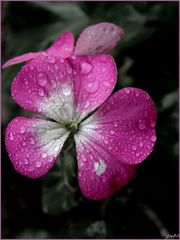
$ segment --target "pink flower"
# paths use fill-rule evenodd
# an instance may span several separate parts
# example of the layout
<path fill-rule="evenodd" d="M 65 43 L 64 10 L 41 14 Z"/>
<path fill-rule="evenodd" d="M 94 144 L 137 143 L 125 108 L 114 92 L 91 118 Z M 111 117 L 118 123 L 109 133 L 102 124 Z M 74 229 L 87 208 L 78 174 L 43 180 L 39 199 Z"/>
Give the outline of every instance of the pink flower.
<path fill-rule="evenodd" d="M 61 57 L 57 56 L 46 56 L 42 54 L 32 60 L 24 66 L 12 82 L 12 95 L 14 99 L 21 107 L 32 112 L 46 117 L 46 119 L 36 118 L 17 117 L 9 123 L 5 133 L 6 146 L 9 156 L 16 170 L 23 175 L 32 178 L 37 178 L 42 176 L 48 172 L 53 166 L 64 144 L 70 133 L 74 133 L 74 137 L 76 146 L 78 165 L 78 178 L 80 187 L 82 192 L 87 198 L 97 200 L 106 198 L 128 183 L 133 177 L 136 171 L 137 164 L 141 162 L 151 153 L 156 140 L 155 128 L 156 120 L 156 109 L 154 103 L 147 93 L 142 90 L 135 88 L 125 88 L 117 92 L 109 97 L 116 83 L 116 66 L 113 58 L 105 54 L 97 54 L 96 49 L 99 51 L 101 43 L 101 51 L 105 52 L 111 49 L 116 43 L 117 38 L 112 41 L 112 37 L 108 36 L 104 39 L 101 34 L 105 30 L 100 30 L 101 25 L 94 25 L 94 38 L 89 38 L 92 34 L 93 30 L 93 26 L 85 29 L 78 40 L 74 53 L 67 53 L 66 49 L 60 47 Z M 89 56 L 77 56 L 79 54 L 85 54 Z M 50 50 L 55 53 L 55 48 Z M 96 113 L 91 113 L 96 109 Z"/>
<path fill-rule="evenodd" d="M 49 48 L 43 51 L 27 53 L 17 57 L 11 59 L 4 63 L 2 67 L 5 68 L 12 65 L 19 63 L 28 61 L 36 58 L 43 55 L 48 56 L 54 56 L 64 58 L 64 59 L 74 55 L 78 56 L 83 55 L 93 55 L 99 53 L 106 53 L 115 47 L 118 41 L 123 37 L 124 33 L 123 29 L 116 25 L 111 23 L 101 23 L 87 27 L 81 34 L 77 41 L 76 47 L 74 49 L 74 36 L 72 32 L 63 32 Z"/>

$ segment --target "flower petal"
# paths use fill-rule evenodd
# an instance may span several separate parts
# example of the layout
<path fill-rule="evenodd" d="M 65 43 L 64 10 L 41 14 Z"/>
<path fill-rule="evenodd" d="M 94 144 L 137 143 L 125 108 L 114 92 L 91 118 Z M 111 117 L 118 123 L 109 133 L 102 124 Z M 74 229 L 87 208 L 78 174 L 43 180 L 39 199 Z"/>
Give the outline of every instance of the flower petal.
<path fill-rule="evenodd" d="M 101 55 L 89 56 L 76 57 L 69 59 L 73 68 L 74 68 L 74 76 L 75 92 L 77 111 L 81 114 L 80 118 L 82 119 L 85 116 L 91 111 L 92 111 L 105 101 L 112 91 L 115 85 L 116 81 L 117 70 L 116 69 L 116 65 L 112 57 L 104 54 L 99 54 Z"/>
<path fill-rule="evenodd" d="M 74 37 L 73 33 L 69 32 L 63 32 L 51 46 L 51 47 L 46 50 L 46 51 L 48 55 L 57 56 L 65 59 L 66 58 L 72 55 L 74 48 Z"/>
<path fill-rule="evenodd" d="M 60 128 L 57 123 L 39 119 L 34 118 L 30 119 L 23 117 L 17 117 L 9 123 L 8 127 L 7 127 L 5 136 L 6 146 L 9 156 L 17 172 L 18 172 L 25 176 L 32 178 L 37 178 L 42 176 L 48 172 L 52 167 L 56 161 L 57 157 L 61 150 L 69 134 L 69 132 L 64 129 Z"/>
<path fill-rule="evenodd" d="M 156 108 L 152 100 L 148 94 L 144 91 L 136 88 L 124 88 L 114 94 L 100 107 L 96 113 L 82 123 L 81 130 L 83 132 L 88 132 L 94 139 L 98 139 L 99 143 L 106 148 L 109 153 L 113 155 L 121 161 L 128 164 L 136 164 L 142 161 L 152 152 L 156 139 L 155 124 L 156 126 Z"/>
<path fill-rule="evenodd" d="M 80 36 L 77 41 L 77 43 L 75 49 L 75 55 L 92 55 L 98 53 L 107 53 L 116 46 L 118 41 L 122 38 L 124 34 L 124 30 L 120 27 L 114 24 L 103 22 L 105 23 L 101 23 L 87 27 L 80 35 Z"/>
<path fill-rule="evenodd" d="M 82 192 L 87 198 L 95 200 L 100 200 L 108 197 L 125 185 L 132 179 L 135 173 L 136 167 L 129 165 L 123 163 L 116 158 L 110 153 L 102 146 L 98 142 L 98 140 L 90 138 L 92 137 L 86 133 L 80 133 L 75 135 L 75 139 L 77 148 L 78 168 L 78 174 L 79 184 Z"/>
<path fill-rule="evenodd" d="M 59 122 L 63 119 L 72 119 L 74 114 L 73 109 L 74 96 L 73 93 L 74 86 L 73 85 L 73 76 L 72 69 L 70 65 L 67 60 L 62 59 L 58 57 L 42 56 L 35 59 L 23 66 L 21 70 L 13 81 L 12 84 L 12 95 L 15 101 L 21 106 L 26 109 L 36 113 L 41 114 L 47 117 L 55 120 Z"/>
<path fill-rule="evenodd" d="M 33 59 L 38 57 L 39 56 L 43 54 L 43 52 L 30 52 L 32 53 L 27 53 L 20 56 L 15 57 L 9 60 L 2 65 L 2 68 L 5 68 L 10 66 L 16 64 L 23 62 L 29 61 Z"/>

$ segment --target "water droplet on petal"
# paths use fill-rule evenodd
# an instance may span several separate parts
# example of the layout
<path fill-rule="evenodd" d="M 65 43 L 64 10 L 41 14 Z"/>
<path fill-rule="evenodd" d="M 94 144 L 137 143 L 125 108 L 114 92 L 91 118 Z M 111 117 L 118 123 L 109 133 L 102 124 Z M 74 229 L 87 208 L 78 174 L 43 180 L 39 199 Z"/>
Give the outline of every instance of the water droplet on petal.
<path fill-rule="evenodd" d="M 36 162 L 36 167 L 39 168 L 41 167 L 41 162 L 39 161 Z"/>
<path fill-rule="evenodd" d="M 14 139 L 12 131 L 9 135 L 9 138 L 12 142 Z"/>
<path fill-rule="evenodd" d="M 140 142 L 139 145 L 141 147 L 143 147 L 144 143 L 143 145 L 143 142 Z"/>
<path fill-rule="evenodd" d="M 48 161 L 50 164 L 53 160 L 53 156 L 51 156 L 48 160 Z"/>
<path fill-rule="evenodd" d="M 154 142 L 155 142 L 157 138 L 154 134 L 151 138 L 151 141 Z"/>
<path fill-rule="evenodd" d="M 81 62 L 80 64 L 81 70 L 81 74 L 85 74 L 85 75 L 91 72 L 91 71 L 93 67 L 90 63 L 86 62 Z"/>
<path fill-rule="evenodd" d="M 38 93 L 40 96 L 44 96 L 44 91 L 41 87 L 38 91 Z"/>
<path fill-rule="evenodd" d="M 89 107 L 91 103 L 90 102 L 89 100 L 86 100 L 85 104 L 84 102 L 84 107 L 85 109 Z"/>
<path fill-rule="evenodd" d="M 34 168 L 33 167 L 29 167 L 28 170 L 28 172 L 30 172 L 34 171 Z"/>
<path fill-rule="evenodd" d="M 46 152 L 45 154 L 44 152 L 42 155 L 42 158 L 46 158 L 47 156 Z"/>
<path fill-rule="evenodd" d="M 37 81 L 40 86 L 45 86 L 47 83 L 48 78 L 47 74 L 42 72 L 43 73 L 39 73 L 37 76 Z"/>
<path fill-rule="evenodd" d="M 140 120 L 138 126 L 140 130 L 142 130 L 146 129 L 146 125 L 145 122 Z"/>
<path fill-rule="evenodd" d="M 129 94 L 130 93 L 130 89 L 126 88 L 125 89 L 126 94 Z"/>
<path fill-rule="evenodd" d="M 151 125 L 152 128 L 154 128 L 156 124 L 156 122 L 152 122 Z"/>
<path fill-rule="evenodd" d="M 134 145 L 133 144 L 132 148 L 134 151 L 138 148 Z"/>
<path fill-rule="evenodd" d="M 141 156 L 140 155 L 137 151 L 136 156 L 137 157 Z"/>
<path fill-rule="evenodd" d="M 48 56 L 45 60 L 50 63 L 55 63 L 56 60 L 55 57 L 51 56 Z"/>
<path fill-rule="evenodd" d="M 95 93 L 99 88 L 99 83 L 96 81 L 92 81 L 94 82 L 90 82 L 84 85 L 85 90 L 90 93 Z"/>
<path fill-rule="evenodd" d="M 21 134 L 25 133 L 25 128 L 23 127 L 20 128 L 20 132 Z"/>
<path fill-rule="evenodd" d="M 26 158 L 24 161 L 25 166 L 26 165 L 30 164 L 29 163 L 29 162 Z"/>
<path fill-rule="evenodd" d="M 115 131 L 111 130 L 110 133 L 112 135 L 114 135 Z"/>
<path fill-rule="evenodd" d="M 25 146 L 26 144 L 26 142 L 24 141 L 22 141 L 22 145 Z"/>
<path fill-rule="evenodd" d="M 114 127 L 118 127 L 118 122 L 116 121 L 113 122 Z"/>
<path fill-rule="evenodd" d="M 28 85 L 28 83 L 27 79 L 24 79 L 24 84 L 27 85 Z"/>
<path fill-rule="evenodd" d="M 67 85 L 63 85 L 62 88 L 62 93 L 66 96 L 67 96 L 71 94 L 71 87 Z"/>

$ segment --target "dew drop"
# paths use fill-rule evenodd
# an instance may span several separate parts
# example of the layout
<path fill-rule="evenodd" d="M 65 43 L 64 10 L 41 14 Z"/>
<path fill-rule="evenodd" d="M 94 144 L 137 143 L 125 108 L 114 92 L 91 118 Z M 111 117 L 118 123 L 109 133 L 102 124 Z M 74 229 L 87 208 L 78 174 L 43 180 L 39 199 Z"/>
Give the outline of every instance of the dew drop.
<path fill-rule="evenodd" d="M 58 69 L 58 65 L 56 63 L 54 66 L 57 71 Z"/>
<path fill-rule="evenodd" d="M 44 91 L 41 87 L 38 91 L 38 93 L 40 96 L 44 96 Z"/>
<path fill-rule="evenodd" d="M 20 132 L 21 134 L 25 133 L 25 128 L 23 127 L 20 128 Z"/>
<path fill-rule="evenodd" d="M 89 107 L 90 105 L 90 101 L 88 100 L 86 100 L 85 104 L 84 102 L 84 107 L 85 109 Z"/>
<path fill-rule="evenodd" d="M 81 70 L 81 74 L 87 75 L 86 74 L 90 73 L 93 67 L 90 63 L 86 62 L 81 62 L 80 65 Z"/>
<path fill-rule="evenodd" d="M 84 86 L 85 90 L 90 93 L 95 93 L 99 88 L 99 83 L 96 81 L 92 81 L 94 82 L 90 82 L 85 85 Z"/>
<path fill-rule="evenodd" d="M 50 63 L 55 63 L 56 61 L 55 57 L 51 56 L 48 56 L 45 60 Z"/>
<path fill-rule="evenodd" d="M 140 120 L 138 126 L 140 130 L 142 130 L 146 129 L 146 125 L 145 122 Z"/>
<path fill-rule="evenodd" d="M 9 138 L 12 142 L 14 139 L 12 132 L 9 134 Z"/>
<path fill-rule="evenodd" d="M 29 162 L 26 158 L 24 161 L 25 166 L 26 165 L 30 164 L 29 163 Z"/>
<path fill-rule="evenodd" d="M 118 122 L 116 121 L 113 122 L 114 127 L 118 127 Z"/>
<path fill-rule="evenodd" d="M 42 158 L 46 158 L 47 156 L 46 152 L 45 154 L 44 152 L 42 155 Z"/>
<path fill-rule="evenodd" d="M 126 88 L 125 89 L 126 94 L 129 94 L 130 93 L 130 89 Z"/>
<path fill-rule="evenodd" d="M 137 148 L 134 144 L 132 147 L 132 151 L 133 149 L 135 151 Z"/>
<path fill-rule="evenodd" d="M 48 160 L 48 161 L 50 164 L 53 160 L 53 156 L 51 156 Z"/>
<path fill-rule="evenodd" d="M 151 141 L 154 142 L 155 142 L 157 138 L 154 134 L 151 138 Z"/>
<path fill-rule="evenodd" d="M 143 145 L 143 142 L 140 142 L 139 145 L 141 147 L 143 147 L 144 143 Z"/>
<path fill-rule="evenodd" d="M 154 128 L 156 124 L 156 122 L 152 122 L 151 125 L 152 128 Z"/>
<path fill-rule="evenodd" d="M 55 146 L 54 149 L 55 152 L 58 152 L 59 148 L 58 146 Z"/>
<path fill-rule="evenodd" d="M 115 131 L 111 130 L 110 133 L 112 135 L 114 135 Z"/>
<path fill-rule="evenodd" d="M 34 171 L 34 168 L 33 167 L 29 167 L 28 170 L 28 172 L 30 172 Z"/>
<path fill-rule="evenodd" d="M 39 168 L 41 167 L 41 162 L 39 161 L 36 162 L 36 167 Z"/>
<path fill-rule="evenodd" d="M 24 79 L 24 84 L 27 85 L 28 85 L 28 83 L 27 79 Z"/>
<path fill-rule="evenodd" d="M 31 63 L 30 68 L 30 70 L 34 70 L 34 67 Z"/>
<path fill-rule="evenodd" d="M 66 96 L 70 95 L 71 93 L 71 87 L 67 85 L 63 85 L 65 86 L 62 86 L 62 93 Z"/>
<path fill-rule="evenodd" d="M 22 141 L 22 145 L 25 146 L 26 146 L 26 142 L 24 141 Z"/>
<path fill-rule="evenodd" d="M 40 86 L 45 86 L 47 83 L 48 78 L 47 74 L 42 72 L 43 73 L 39 73 L 37 76 L 37 81 Z"/>
<path fill-rule="evenodd" d="M 137 157 L 141 156 L 140 155 L 137 151 L 136 156 Z"/>

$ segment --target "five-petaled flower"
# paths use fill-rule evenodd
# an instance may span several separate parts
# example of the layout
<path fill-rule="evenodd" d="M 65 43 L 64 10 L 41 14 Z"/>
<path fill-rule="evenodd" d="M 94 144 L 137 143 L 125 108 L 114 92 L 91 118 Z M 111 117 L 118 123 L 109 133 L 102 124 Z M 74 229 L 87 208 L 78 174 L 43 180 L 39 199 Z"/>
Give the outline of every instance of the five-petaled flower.
<path fill-rule="evenodd" d="M 83 194 L 90 199 L 104 199 L 128 183 L 134 176 L 138 163 L 142 162 L 152 151 L 156 138 L 155 130 L 156 118 L 156 109 L 152 100 L 145 91 L 130 87 L 120 90 L 110 96 L 116 83 L 116 65 L 112 57 L 106 54 L 114 47 L 123 34 L 123 30 L 114 24 L 102 23 L 87 28 L 81 34 L 74 49 L 73 34 L 69 32 L 63 33 L 50 48 L 42 52 L 26 54 L 6 62 L 5 67 L 21 61 L 31 60 L 24 66 L 12 82 L 12 95 L 15 101 L 23 108 L 37 114 L 41 115 L 46 118 L 34 118 L 18 117 L 11 121 L 6 130 L 6 145 L 9 156 L 16 170 L 27 177 L 36 178 L 43 176 L 52 168 L 64 144 L 70 133 L 74 133 L 77 155 L 79 185 Z"/>

